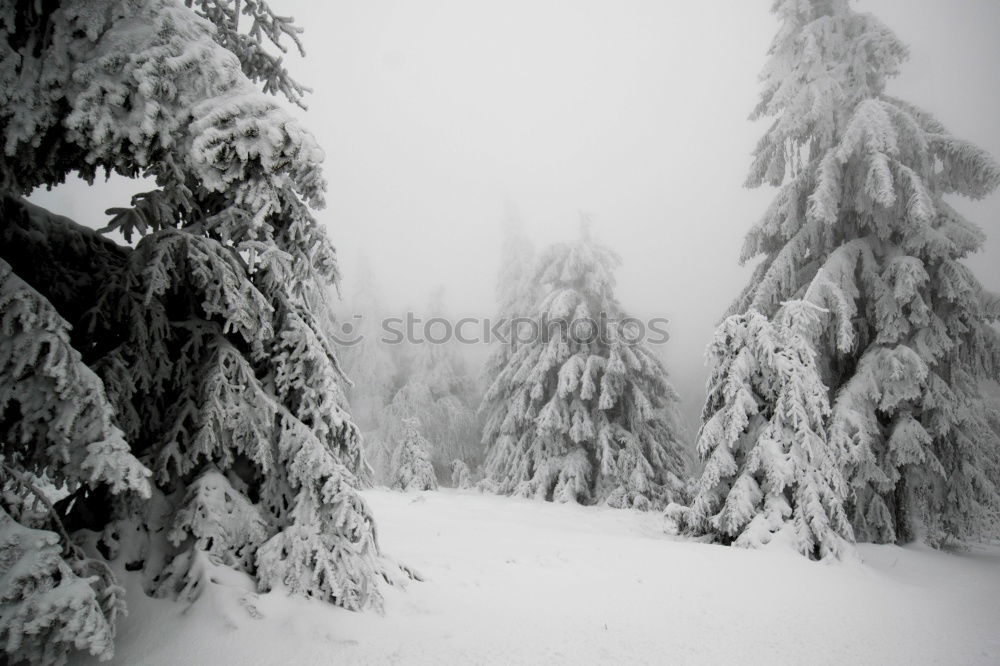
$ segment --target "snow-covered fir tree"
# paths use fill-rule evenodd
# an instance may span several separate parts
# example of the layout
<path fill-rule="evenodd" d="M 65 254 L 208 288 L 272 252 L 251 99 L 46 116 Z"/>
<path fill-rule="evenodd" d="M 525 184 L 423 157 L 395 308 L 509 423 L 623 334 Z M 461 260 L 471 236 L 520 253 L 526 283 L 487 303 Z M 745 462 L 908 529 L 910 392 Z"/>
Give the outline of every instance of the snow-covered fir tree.
<path fill-rule="evenodd" d="M 539 288 L 539 298 L 530 311 L 540 334 L 517 345 L 485 395 L 482 410 L 486 417 L 483 440 L 488 447 L 483 487 L 494 492 L 580 503 L 604 502 L 617 507 L 661 507 L 681 489 L 684 461 L 674 424 L 665 418 L 664 407 L 677 400 L 661 361 L 621 323 L 626 317 L 614 294 L 614 271 L 621 259 L 591 237 L 586 222 L 577 241 L 550 246 L 540 257 L 531 279 Z"/>
<path fill-rule="evenodd" d="M 819 315 L 814 306 L 800 301 L 785 303 L 772 322 L 756 311 L 728 317 L 717 330 L 707 353 L 710 369 L 709 392 L 696 448 L 705 464 L 689 508 L 671 504 L 667 514 L 690 534 L 712 536 L 723 543 L 755 548 L 776 539 L 783 539 L 804 555 L 816 558 L 839 557 L 848 552 L 853 535 L 845 508 L 847 487 L 843 474 L 843 454 L 828 443 L 826 434 L 830 415 L 828 392 L 819 375 L 809 339 Z"/>
<path fill-rule="evenodd" d="M 433 418 L 435 414 L 435 402 L 429 387 L 416 381 L 409 381 L 395 393 L 392 400 L 379 416 L 379 426 L 374 435 L 379 443 L 382 453 L 386 458 L 384 482 L 391 487 L 399 488 L 398 479 L 398 464 L 401 460 L 407 462 L 414 460 L 413 454 L 409 453 L 400 458 L 400 448 L 406 441 L 418 436 L 420 445 L 426 451 L 420 458 L 426 458 L 431 467 L 432 475 L 435 479 L 434 488 L 436 488 L 437 475 L 434 470 L 432 460 L 434 445 L 425 435 L 424 419 L 429 415 Z"/>
<path fill-rule="evenodd" d="M 420 434 L 420 420 L 414 417 L 401 420 L 392 458 L 390 488 L 406 491 L 437 490 L 438 485 L 430 457 L 430 442 Z"/>
<path fill-rule="evenodd" d="M 741 260 L 763 257 L 744 293 L 732 307 L 734 314 L 756 310 L 771 317 L 785 300 L 803 299 L 830 311 L 813 342 L 821 377 L 834 396 L 828 446 L 847 452 L 852 522 L 857 539 L 900 543 L 921 535 L 934 544 L 996 528 L 1000 458 L 1000 442 L 986 420 L 989 410 L 980 397 L 979 378 L 1000 375 L 1000 338 L 992 324 L 1000 317 L 1000 298 L 985 291 L 961 259 L 982 246 L 983 233 L 947 203 L 949 194 L 980 199 L 1000 184 L 1000 167 L 982 150 L 953 136 L 930 114 L 886 93 L 886 85 L 907 55 L 907 48 L 874 16 L 854 11 L 847 0 L 778 0 L 773 7 L 781 24 L 763 74 L 763 93 L 752 118 L 774 118 L 756 149 L 747 185 L 780 187 L 775 200 L 747 237 Z"/>
<path fill-rule="evenodd" d="M 182 571 L 201 549 L 254 576 L 263 591 L 277 585 L 354 609 L 381 602 L 376 580 L 388 575 L 376 544 L 373 518 L 354 488 L 363 463 L 358 430 L 340 404 L 340 370 L 329 334 L 328 292 L 338 277 L 334 250 L 310 210 L 323 205 L 322 151 L 304 128 L 253 82 L 299 103 L 303 91 L 268 48 L 298 44 L 298 28 L 257 0 L 106 0 L 64 0 L 51 7 L 28 2 L 0 5 L 0 195 L 0 249 L 5 299 L 11 292 L 28 314 L 5 314 L 0 347 L 13 364 L 6 369 L 23 390 L 3 395 L 4 464 L 15 478 L 45 477 L 65 485 L 70 494 L 54 511 L 65 526 L 104 529 L 103 550 L 112 556 L 126 548 L 132 561 L 152 568 L 165 558 L 169 580 L 207 586 L 194 568 Z M 137 244 L 126 248 L 15 198 L 76 173 L 92 181 L 100 170 L 152 179 L 156 189 L 134 196 L 131 206 L 115 209 L 109 226 Z M 81 596 L 68 611 L 47 616 L 62 641 L 106 655 L 111 648 L 97 635 L 77 641 L 71 634 L 94 617 Z M 15 551 L 36 561 L 39 578 L 55 571 L 48 546 Z M 153 534 L 166 529 L 175 543 L 163 554 Z M 51 344 L 31 343 L 29 328 L 44 330 Z M 143 500 L 149 491 L 145 468 L 152 471 L 154 503 Z M 8 641 L 4 648 L 19 657 L 19 641 Z M 121 542 L 138 527 L 138 543 Z M 38 659 L 57 660 L 58 647 Z"/>
<path fill-rule="evenodd" d="M 451 475 L 452 487 L 460 489 L 467 489 L 472 487 L 472 474 L 467 464 L 462 459 L 454 459 L 451 465 Z"/>

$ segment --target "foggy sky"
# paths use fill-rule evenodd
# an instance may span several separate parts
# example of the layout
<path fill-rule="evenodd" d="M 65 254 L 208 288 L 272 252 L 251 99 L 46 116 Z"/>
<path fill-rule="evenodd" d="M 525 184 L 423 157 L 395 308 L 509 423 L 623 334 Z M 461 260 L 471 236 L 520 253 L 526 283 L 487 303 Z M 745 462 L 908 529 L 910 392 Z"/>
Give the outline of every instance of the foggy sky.
<path fill-rule="evenodd" d="M 575 236 L 579 210 L 592 215 L 595 234 L 623 257 L 617 296 L 634 315 L 669 317 L 672 340 L 660 349 L 693 422 L 704 397 L 703 351 L 719 317 L 748 279 L 750 268 L 736 265 L 743 236 L 773 198 L 773 189 L 743 189 L 751 151 L 767 125 L 746 120 L 758 96 L 757 78 L 777 24 L 768 11 L 771 1 L 561 0 L 272 0 L 272 6 L 305 26 L 306 59 L 288 57 L 295 75 L 314 89 L 302 118 L 326 152 L 329 206 L 318 214 L 337 245 L 345 275 L 343 293 L 351 293 L 351 271 L 366 254 L 388 307 L 422 309 L 433 286 L 444 283 L 449 310 L 458 317 L 492 314 L 505 196 L 517 205 L 527 232 L 538 245 Z M 855 8 L 874 12 L 911 47 L 911 58 L 889 91 L 934 113 L 952 133 L 1000 156 L 1000 3 L 995 0 L 858 0 Z M 105 207 L 127 204 L 129 183 L 88 192 L 78 184 L 34 196 L 35 201 L 89 224 L 100 224 Z M 987 232 L 987 248 L 968 262 L 987 288 L 1000 292 L 1000 194 L 978 202 L 956 200 L 954 205 Z"/>

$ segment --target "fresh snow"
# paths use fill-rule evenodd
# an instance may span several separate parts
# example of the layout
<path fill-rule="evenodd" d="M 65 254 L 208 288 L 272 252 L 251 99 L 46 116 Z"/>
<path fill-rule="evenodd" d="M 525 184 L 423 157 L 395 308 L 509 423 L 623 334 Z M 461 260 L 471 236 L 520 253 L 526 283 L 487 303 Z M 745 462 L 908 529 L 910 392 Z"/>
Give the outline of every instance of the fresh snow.
<path fill-rule="evenodd" d="M 426 580 L 401 588 L 383 585 L 386 613 L 346 611 L 324 603 L 288 596 L 280 591 L 257 596 L 248 577 L 220 567 L 212 573 L 218 584 L 193 605 L 144 597 L 137 574 L 118 571 L 127 585 L 130 616 L 120 623 L 115 664 L 268 664 L 739 663 L 821 663 L 997 664 L 1000 654 L 1000 547 L 979 547 L 965 553 L 945 553 L 922 546 L 858 546 L 862 561 L 828 564 L 809 561 L 777 543 L 756 551 L 697 543 L 666 536 L 661 513 L 551 503 L 451 490 L 407 494 L 378 489 L 362 492 L 378 519 L 380 543 L 387 554 L 419 571 Z"/>

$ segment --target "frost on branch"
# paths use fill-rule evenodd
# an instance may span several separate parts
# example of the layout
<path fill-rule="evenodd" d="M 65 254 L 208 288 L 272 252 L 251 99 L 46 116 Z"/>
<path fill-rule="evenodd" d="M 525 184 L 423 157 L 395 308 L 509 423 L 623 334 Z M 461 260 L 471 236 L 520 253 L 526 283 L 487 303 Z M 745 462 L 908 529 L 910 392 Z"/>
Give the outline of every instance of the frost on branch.
<path fill-rule="evenodd" d="M 847 453 L 848 505 L 858 539 L 905 542 L 919 537 L 935 544 L 996 533 L 1000 526 L 1000 442 L 981 406 L 979 382 L 1000 375 L 1000 335 L 993 325 L 998 319 L 995 296 L 984 291 L 962 259 L 982 246 L 983 232 L 946 203 L 947 194 L 979 199 L 1000 185 L 1000 168 L 986 152 L 952 136 L 930 114 L 885 93 L 886 82 L 897 74 L 908 50 L 891 31 L 871 15 L 854 11 L 847 0 L 779 0 L 773 7 L 781 23 L 762 76 L 763 88 L 754 116 L 774 119 L 756 148 L 747 184 L 780 187 L 774 202 L 746 238 L 741 260 L 763 256 L 750 283 L 729 312 L 741 314 L 755 310 L 772 317 L 786 300 L 803 299 L 828 311 L 811 341 L 817 352 L 816 364 L 833 397 L 829 442 Z"/>
<path fill-rule="evenodd" d="M 692 535 L 709 535 L 720 542 L 745 547 L 759 547 L 781 536 L 802 554 L 814 558 L 840 557 L 847 553 L 854 538 L 845 508 L 847 485 L 842 474 L 844 453 L 826 439 L 830 408 L 826 390 L 815 367 L 814 353 L 803 334 L 814 324 L 816 313 L 812 306 L 801 302 L 786 303 L 773 323 L 758 312 L 730 316 L 721 324 L 707 353 L 711 369 L 709 391 L 697 447 L 705 465 L 689 508 L 672 504 L 667 513 Z"/>
<path fill-rule="evenodd" d="M 580 503 L 604 502 L 617 507 L 647 508 L 665 505 L 681 489 L 684 460 L 676 426 L 668 414 L 677 399 L 659 359 L 640 341 L 630 340 L 618 325 L 626 316 L 615 298 L 613 270 L 620 260 L 611 251 L 593 240 L 585 228 L 579 241 L 554 245 L 541 256 L 531 280 L 539 286 L 539 298 L 532 306 L 531 315 L 544 335 L 513 345 L 485 396 L 482 408 L 486 420 L 483 439 L 487 449 L 483 487 L 494 492 Z M 592 321 L 594 330 L 580 328 Z"/>
<path fill-rule="evenodd" d="M 293 18 L 276 15 L 266 2 L 255 0 L 189 0 L 188 4 L 195 6 L 197 12 L 214 23 L 216 27 L 215 39 L 220 45 L 238 56 L 244 73 L 250 80 L 262 83 L 263 92 L 283 95 L 291 102 L 305 109 L 302 95 L 312 91 L 293 79 L 283 64 L 283 54 L 288 52 L 290 42 L 300 56 L 306 54 L 299 36 L 304 30 L 293 23 Z M 268 44 L 280 52 L 276 55 L 268 50 Z"/>

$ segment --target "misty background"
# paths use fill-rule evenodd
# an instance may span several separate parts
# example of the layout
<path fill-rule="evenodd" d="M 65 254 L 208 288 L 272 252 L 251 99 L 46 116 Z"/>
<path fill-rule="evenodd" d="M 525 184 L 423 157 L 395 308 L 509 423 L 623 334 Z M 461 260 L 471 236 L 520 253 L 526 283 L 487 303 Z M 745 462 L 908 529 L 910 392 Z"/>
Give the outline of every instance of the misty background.
<path fill-rule="evenodd" d="M 622 256 L 617 295 L 625 308 L 638 317 L 669 317 L 671 340 L 659 348 L 691 423 L 697 423 L 706 377 L 703 352 L 720 317 L 749 277 L 751 267 L 736 264 L 744 234 L 763 212 L 775 192 L 742 188 L 753 148 L 768 123 L 746 120 L 758 97 L 757 77 L 777 27 L 768 0 L 665 1 L 661 0 L 350 0 L 273 0 L 272 7 L 303 25 L 307 57 L 287 56 L 293 75 L 314 89 L 301 116 L 326 152 L 327 208 L 318 212 L 339 251 L 345 297 L 354 291 L 353 276 L 365 257 L 376 276 L 383 303 L 390 311 L 423 310 L 434 287 L 444 285 L 447 306 L 452 316 L 492 316 L 506 201 L 512 202 L 535 246 L 575 237 L 581 210 L 592 216 L 595 235 Z M 931 112 L 954 134 L 1000 157 L 1000 2 L 996 0 L 856 0 L 855 8 L 875 13 L 910 47 L 912 56 L 888 91 Z M 94 227 L 104 226 L 104 209 L 128 204 L 129 195 L 149 185 L 117 178 L 92 188 L 76 181 L 31 197 L 35 202 Z M 967 261 L 988 290 L 1000 291 L 1000 194 L 977 202 L 956 199 L 951 202 L 988 234 L 985 249 Z M 489 351 L 481 347 L 467 350 L 474 364 Z"/>

